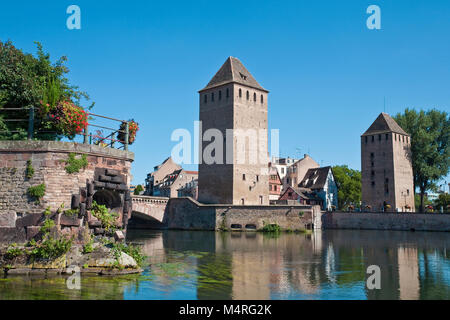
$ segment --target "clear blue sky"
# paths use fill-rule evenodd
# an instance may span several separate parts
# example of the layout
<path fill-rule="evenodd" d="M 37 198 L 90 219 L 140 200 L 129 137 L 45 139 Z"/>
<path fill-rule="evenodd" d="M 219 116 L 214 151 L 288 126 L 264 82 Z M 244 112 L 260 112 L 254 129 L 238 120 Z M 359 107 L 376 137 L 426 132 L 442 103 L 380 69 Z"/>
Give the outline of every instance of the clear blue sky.
<path fill-rule="evenodd" d="M 450 111 L 450 1 L 401 0 L 389 1 L 113 1 L 60 1 L 3 1 L 0 5 L 0 40 L 13 40 L 16 46 L 27 52 L 35 52 L 33 41 L 41 41 L 53 59 L 67 54 L 71 82 L 89 93 L 96 103 L 95 112 L 123 119 L 135 118 L 140 125 L 137 142 L 130 147 L 137 157 L 133 167 L 134 183 L 142 183 L 147 173 L 169 155 L 175 143 L 170 141 L 171 132 L 178 127 L 193 130 L 193 121 L 198 119 L 198 90 L 204 87 L 228 56 L 238 57 L 262 86 L 269 90 L 269 127 L 280 129 L 281 156 L 293 156 L 309 152 L 322 165 L 348 164 L 352 168 L 360 169 L 360 136 L 384 109 L 383 100 L 386 96 L 386 111 L 392 115 L 408 107 L 433 108 Z M 81 9 L 82 30 L 67 30 L 66 25 L 66 7 L 76 3 Z M 371 3 L 381 7 L 381 30 L 369 30 L 366 26 L 366 9 Z"/>

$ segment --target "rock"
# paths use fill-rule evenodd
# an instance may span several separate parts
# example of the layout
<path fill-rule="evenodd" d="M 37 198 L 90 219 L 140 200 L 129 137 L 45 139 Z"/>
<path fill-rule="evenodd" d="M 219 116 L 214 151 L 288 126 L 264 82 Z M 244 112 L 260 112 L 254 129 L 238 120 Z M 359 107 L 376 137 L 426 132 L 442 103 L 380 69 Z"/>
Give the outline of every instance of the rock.
<path fill-rule="evenodd" d="M 73 226 L 77 227 L 80 226 L 80 219 L 78 219 L 78 216 L 72 216 L 74 217 L 67 216 L 64 214 L 62 214 L 60 218 L 60 225 L 63 226 Z"/>
<path fill-rule="evenodd" d="M 124 241 L 125 237 L 122 231 L 119 230 L 114 232 L 114 237 L 115 241 L 120 242 Z"/>
<path fill-rule="evenodd" d="M 13 242 L 22 243 L 26 242 L 26 233 L 25 228 L 7 227 L 0 227 L 0 242 Z"/>
<path fill-rule="evenodd" d="M 26 227 L 26 240 L 29 241 L 34 238 L 39 234 L 41 227 L 37 226 L 30 226 Z"/>
<path fill-rule="evenodd" d="M 66 267 L 66 256 L 65 254 L 53 260 L 47 261 L 46 260 L 36 261 L 33 262 L 33 269 L 61 269 Z"/>
<path fill-rule="evenodd" d="M 92 184 L 91 182 L 87 182 L 86 188 L 87 190 L 87 196 L 93 196 L 94 192 L 94 184 L 96 183 Z"/>
<path fill-rule="evenodd" d="M 15 226 L 19 228 L 24 227 L 30 226 L 34 226 L 38 225 L 43 215 L 39 213 L 34 213 L 36 214 L 28 214 L 23 217 L 16 220 Z"/>
<path fill-rule="evenodd" d="M 82 218 L 86 216 L 86 204 L 84 203 L 80 203 L 79 212 L 79 216 L 77 217 Z"/>
<path fill-rule="evenodd" d="M 97 259 L 93 261 L 90 261 L 89 266 L 90 267 L 103 267 L 101 268 L 113 267 L 115 266 L 121 268 L 137 268 L 137 264 L 136 262 L 132 257 L 127 254 L 123 252 L 121 252 L 120 256 L 116 261 L 116 259 L 112 254 L 108 257 L 102 258 Z"/>
<path fill-rule="evenodd" d="M 90 228 L 101 227 L 102 225 L 101 221 L 100 221 L 96 219 L 90 219 L 88 223 L 88 224 Z"/>
<path fill-rule="evenodd" d="M 104 175 L 100 175 L 99 177 L 99 181 L 104 182 L 110 182 L 112 178 L 111 176 Z"/>
<path fill-rule="evenodd" d="M 106 183 L 98 181 L 94 181 L 94 186 L 98 188 L 104 188 L 106 185 Z"/>
<path fill-rule="evenodd" d="M 94 234 L 97 235 L 103 235 L 105 232 L 106 231 L 102 228 L 96 227 L 94 230 Z"/>
<path fill-rule="evenodd" d="M 119 175 L 119 171 L 111 169 L 106 169 L 105 175 L 106 174 L 108 176 L 115 176 Z"/>
<path fill-rule="evenodd" d="M 80 195 L 72 195 L 71 202 L 71 209 L 77 209 L 79 208 L 80 200 Z"/>
<path fill-rule="evenodd" d="M 0 226 L 9 227 L 14 227 L 16 224 L 16 213 L 12 211 L 4 213 L 2 213 L 0 215 Z"/>
<path fill-rule="evenodd" d="M 124 183 L 124 180 L 122 176 L 117 176 L 113 177 L 110 177 L 110 180 L 111 182 L 120 184 Z"/>

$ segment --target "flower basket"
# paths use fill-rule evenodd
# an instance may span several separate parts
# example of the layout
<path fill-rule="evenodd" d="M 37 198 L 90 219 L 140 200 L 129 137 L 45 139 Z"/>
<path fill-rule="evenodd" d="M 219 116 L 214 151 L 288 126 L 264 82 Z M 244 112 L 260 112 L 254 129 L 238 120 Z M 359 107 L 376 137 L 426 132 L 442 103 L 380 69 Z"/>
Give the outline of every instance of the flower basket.
<path fill-rule="evenodd" d="M 50 123 L 52 127 L 57 133 L 65 136 L 71 139 L 73 139 L 75 135 L 83 132 L 87 125 L 88 115 L 86 111 L 82 107 L 76 106 L 73 102 L 69 101 L 60 101 L 57 105 L 53 107 L 43 103 L 39 111 L 42 118 L 45 118 Z"/>
<path fill-rule="evenodd" d="M 129 127 L 128 144 L 132 144 L 135 141 L 137 132 L 139 129 L 138 123 L 132 119 L 128 121 Z M 122 122 L 119 129 L 120 130 L 117 135 L 117 139 L 122 143 L 124 144 L 125 142 L 125 138 L 126 122 Z"/>

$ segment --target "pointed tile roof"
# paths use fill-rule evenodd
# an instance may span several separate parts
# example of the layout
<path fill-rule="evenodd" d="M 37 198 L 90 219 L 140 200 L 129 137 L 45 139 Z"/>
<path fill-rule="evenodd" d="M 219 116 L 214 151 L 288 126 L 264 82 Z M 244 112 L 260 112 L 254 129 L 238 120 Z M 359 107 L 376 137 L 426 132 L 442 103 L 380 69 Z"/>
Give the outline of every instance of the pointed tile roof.
<path fill-rule="evenodd" d="M 199 91 L 199 92 L 225 84 L 234 82 L 264 91 L 269 92 L 259 85 L 259 84 L 241 62 L 240 60 L 234 57 L 228 57 L 224 64 L 222 66 L 207 85 L 206 87 Z"/>
<path fill-rule="evenodd" d="M 382 112 L 377 118 L 368 129 L 362 136 L 372 135 L 377 134 L 391 132 L 398 133 L 404 135 L 408 135 L 396 122 L 395 120 L 386 113 Z"/>

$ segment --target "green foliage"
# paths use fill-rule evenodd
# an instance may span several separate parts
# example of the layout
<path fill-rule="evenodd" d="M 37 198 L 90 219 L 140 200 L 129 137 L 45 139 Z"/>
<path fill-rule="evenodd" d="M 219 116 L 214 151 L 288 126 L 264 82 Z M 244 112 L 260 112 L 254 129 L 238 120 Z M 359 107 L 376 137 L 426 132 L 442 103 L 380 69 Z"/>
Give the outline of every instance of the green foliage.
<path fill-rule="evenodd" d="M 266 224 L 264 221 L 264 225 L 263 228 L 258 231 L 262 231 L 261 232 L 278 233 L 281 232 L 281 229 L 279 225 L 277 224 Z"/>
<path fill-rule="evenodd" d="M 94 240 L 92 236 L 91 236 L 90 240 L 83 246 L 83 253 L 86 254 L 93 252 L 94 248 L 93 250 L 93 246 Z"/>
<path fill-rule="evenodd" d="M 414 187 L 419 189 L 421 198 L 419 209 L 423 213 L 425 205 L 424 198 L 426 191 L 436 189 L 436 183 L 449 173 L 450 161 L 450 118 L 447 112 L 434 109 L 427 111 L 417 111 L 413 109 L 406 109 L 403 114 L 399 113 L 394 118 L 399 125 L 411 136 L 411 151 L 409 156 L 411 157 L 414 177 Z"/>
<path fill-rule="evenodd" d="M 46 239 L 39 244 L 35 246 L 31 252 L 31 256 L 35 259 L 54 259 L 59 257 L 67 253 L 70 249 L 72 245 L 72 239 L 61 238 L 59 239 L 55 239 L 51 237 L 47 237 Z"/>
<path fill-rule="evenodd" d="M 141 192 L 145 190 L 143 188 L 142 185 L 137 185 L 134 191 L 134 195 L 139 195 L 140 193 Z"/>
<path fill-rule="evenodd" d="M 350 205 L 359 206 L 361 199 L 361 172 L 357 170 L 351 169 L 346 165 L 339 165 L 332 168 L 338 189 L 338 205 L 339 209 L 344 209 Z"/>
<path fill-rule="evenodd" d="M 146 257 L 142 252 L 141 248 L 138 246 L 134 246 L 130 244 L 127 245 L 122 243 L 113 243 L 112 248 L 113 252 L 116 258 L 117 261 L 120 257 L 120 253 L 123 252 L 127 254 L 133 258 L 136 262 L 138 266 L 142 267 L 144 263 Z"/>
<path fill-rule="evenodd" d="M 9 260 L 11 260 L 25 253 L 23 249 L 18 247 L 17 246 L 15 243 L 12 243 L 8 248 L 5 254 L 5 258 Z"/>
<path fill-rule="evenodd" d="M 69 71 L 65 64 L 67 59 L 64 55 L 53 64 L 50 60 L 50 55 L 44 52 L 42 45 L 37 42 L 37 57 L 25 53 L 13 45 L 11 41 L 4 42 L 0 41 L 0 109 L 17 108 L 28 108 L 39 105 L 41 101 L 46 105 L 52 106 L 62 100 L 79 102 L 81 98 L 89 101 L 89 97 L 85 92 L 79 91 L 77 87 L 70 84 L 66 76 Z M 20 131 L 16 133 L 10 132 L 0 134 L 0 140 L 21 140 L 27 137 L 28 122 L 6 122 L 1 119 L 28 119 L 28 110 L 13 111 L 0 112 L 0 131 Z M 39 121 L 35 121 L 36 139 L 45 140 L 58 140 L 63 137 L 55 133 L 39 133 L 39 131 L 53 131 L 52 125 L 46 119 L 41 117 L 36 113 Z"/>
<path fill-rule="evenodd" d="M 30 196 L 36 198 L 36 202 L 38 202 L 39 203 L 41 198 L 45 195 L 46 187 L 44 183 L 42 183 L 42 184 L 30 187 L 29 187 L 27 191 Z"/>
<path fill-rule="evenodd" d="M 75 153 L 69 153 L 68 158 L 67 160 L 61 160 L 67 164 L 65 168 L 66 172 L 70 174 L 79 172 L 81 168 L 86 168 L 88 164 L 87 157 L 85 154 L 81 154 L 81 158 L 77 159 Z"/>
<path fill-rule="evenodd" d="M 78 216 L 79 212 L 79 211 L 78 207 L 77 209 L 69 209 L 64 211 L 63 214 L 66 216 L 71 217 Z"/>
<path fill-rule="evenodd" d="M 450 203 L 450 194 L 446 193 L 443 193 L 439 194 L 438 199 L 436 199 L 435 204 L 437 210 L 440 211 L 441 207 L 443 208 L 443 212 L 448 212 L 450 208 L 449 209 Z"/>
<path fill-rule="evenodd" d="M 95 217 L 102 223 L 102 227 L 108 232 L 113 232 L 116 228 L 116 219 L 118 218 L 118 214 L 114 212 L 110 212 L 106 207 L 105 205 L 100 205 L 95 202 L 97 201 L 93 201 L 91 214 Z"/>
<path fill-rule="evenodd" d="M 26 173 L 26 175 L 27 179 L 31 179 L 33 177 L 34 173 L 34 169 L 32 165 L 32 161 L 31 160 L 27 160 Z"/>
<path fill-rule="evenodd" d="M 47 218 L 44 222 L 40 229 L 40 231 L 44 234 L 48 234 L 55 225 L 55 222 L 52 220 Z"/>

